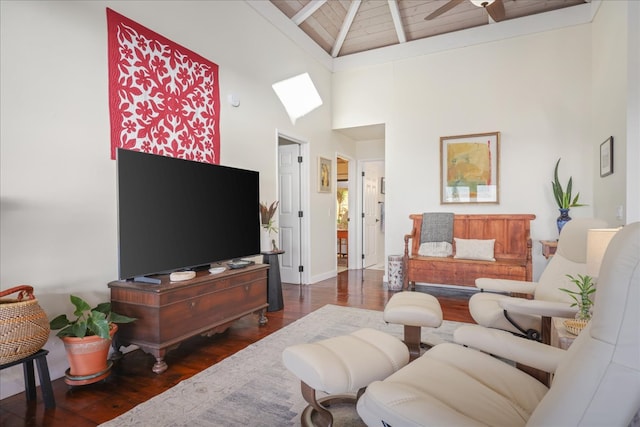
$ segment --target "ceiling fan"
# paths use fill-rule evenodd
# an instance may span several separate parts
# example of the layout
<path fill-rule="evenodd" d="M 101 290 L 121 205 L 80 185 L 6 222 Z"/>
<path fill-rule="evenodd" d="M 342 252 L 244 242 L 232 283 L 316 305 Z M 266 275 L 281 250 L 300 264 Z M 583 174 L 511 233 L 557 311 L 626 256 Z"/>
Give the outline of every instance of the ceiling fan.
<path fill-rule="evenodd" d="M 505 17 L 505 12 L 503 0 L 469 0 L 470 2 L 479 7 L 484 7 L 492 19 L 497 22 L 502 21 Z M 442 6 L 423 19 L 428 20 L 434 19 L 467 0 L 451 0 Z"/>

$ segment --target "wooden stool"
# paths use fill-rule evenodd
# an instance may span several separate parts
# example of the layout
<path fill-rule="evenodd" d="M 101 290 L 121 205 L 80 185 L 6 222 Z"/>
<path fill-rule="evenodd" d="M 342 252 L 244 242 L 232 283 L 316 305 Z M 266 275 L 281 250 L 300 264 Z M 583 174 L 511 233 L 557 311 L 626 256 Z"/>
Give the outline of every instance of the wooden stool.
<path fill-rule="evenodd" d="M 26 397 L 28 401 L 36 400 L 36 389 L 33 362 L 35 359 L 37 367 L 44 404 L 47 409 L 53 408 L 56 406 L 49 373 L 46 357 L 49 351 L 41 348 L 39 351 L 30 356 L 6 364 L 0 365 L 0 370 L 22 363 L 24 376 Z"/>

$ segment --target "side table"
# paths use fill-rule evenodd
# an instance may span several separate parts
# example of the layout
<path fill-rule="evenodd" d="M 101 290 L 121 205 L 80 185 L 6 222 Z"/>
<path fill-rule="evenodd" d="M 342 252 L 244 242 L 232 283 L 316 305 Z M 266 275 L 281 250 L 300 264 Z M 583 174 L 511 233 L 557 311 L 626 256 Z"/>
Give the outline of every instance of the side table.
<path fill-rule="evenodd" d="M 541 240 L 540 242 L 542 246 L 542 255 L 547 259 L 549 259 L 554 256 L 555 253 L 557 249 L 557 245 L 558 243 L 557 241 Z"/>
<path fill-rule="evenodd" d="M 563 322 L 568 319 L 563 318 L 553 317 L 551 324 L 551 340 L 550 345 L 562 349 L 567 350 L 574 340 L 575 340 L 576 336 L 568 332 L 565 328 Z"/>
<path fill-rule="evenodd" d="M 25 386 L 25 392 L 27 401 L 32 401 L 36 400 L 36 387 L 35 382 L 33 361 L 35 360 L 39 377 L 41 390 L 44 403 L 47 410 L 56 406 L 54 394 L 52 388 L 46 357 L 49 351 L 41 348 L 39 351 L 31 355 L 15 361 L 0 365 L 0 370 L 20 364 L 23 364 L 23 370 Z"/>
<path fill-rule="evenodd" d="M 277 251 L 260 252 L 263 256 L 263 263 L 270 266 L 267 279 L 267 297 L 268 305 L 267 310 L 268 312 L 281 310 L 284 306 L 283 301 L 282 286 L 279 265 L 278 255 L 283 254 L 285 250 L 275 250 Z"/>

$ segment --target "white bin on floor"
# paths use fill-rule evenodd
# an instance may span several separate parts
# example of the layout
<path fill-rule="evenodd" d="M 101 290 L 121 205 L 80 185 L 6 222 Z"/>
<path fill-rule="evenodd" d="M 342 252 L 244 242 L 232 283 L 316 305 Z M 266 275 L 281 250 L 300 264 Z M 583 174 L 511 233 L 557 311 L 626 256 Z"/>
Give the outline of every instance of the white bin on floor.
<path fill-rule="evenodd" d="M 388 284 L 389 290 L 395 291 L 399 291 L 403 289 L 404 278 L 404 274 L 403 255 L 389 255 L 388 258 Z"/>

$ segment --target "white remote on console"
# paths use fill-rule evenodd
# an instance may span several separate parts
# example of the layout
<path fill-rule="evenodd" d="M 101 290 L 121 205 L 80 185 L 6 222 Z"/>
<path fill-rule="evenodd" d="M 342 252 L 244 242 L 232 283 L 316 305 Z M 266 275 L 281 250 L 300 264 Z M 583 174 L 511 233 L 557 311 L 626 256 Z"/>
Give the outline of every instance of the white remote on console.
<path fill-rule="evenodd" d="M 176 281 L 182 281 L 189 280 L 195 277 L 197 272 L 193 271 L 181 271 L 179 272 L 174 272 L 170 274 L 170 280 L 175 282 Z"/>

